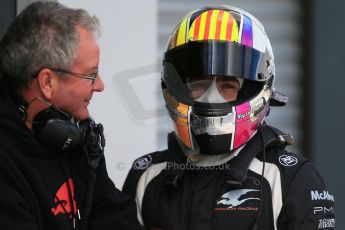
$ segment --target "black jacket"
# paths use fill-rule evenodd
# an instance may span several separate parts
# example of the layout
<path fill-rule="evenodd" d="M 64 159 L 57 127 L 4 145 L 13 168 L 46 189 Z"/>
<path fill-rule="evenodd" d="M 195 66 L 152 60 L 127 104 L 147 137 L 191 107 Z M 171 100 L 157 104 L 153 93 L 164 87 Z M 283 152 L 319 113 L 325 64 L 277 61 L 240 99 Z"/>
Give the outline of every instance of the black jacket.
<path fill-rule="evenodd" d="M 334 198 L 327 190 L 319 174 L 309 161 L 302 157 L 286 151 L 282 138 L 278 138 L 280 131 L 270 127 L 264 127 L 262 131 L 263 137 L 259 131 L 241 150 L 237 156 L 211 157 L 205 157 L 209 160 L 202 163 L 192 162 L 185 157 L 174 136 L 170 134 L 168 138 L 168 150 L 157 152 L 143 156 L 135 161 L 122 190 L 134 197 L 137 202 L 139 219 L 149 230 L 223 230 L 228 229 L 245 230 L 254 229 L 271 230 L 275 229 L 284 230 L 334 229 L 335 223 L 333 204 Z M 263 143 L 262 136 L 265 143 L 265 154 L 262 150 Z M 265 169 L 262 175 L 263 164 Z"/>
<path fill-rule="evenodd" d="M 80 229 L 84 220 L 83 214 L 87 181 L 89 172 L 85 155 L 79 148 L 70 152 L 56 152 L 43 148 L 36 140 L 20 118 L 10 96 L 4 86 L 0 84 L 0 203 L 0 229 L 5 230 L 9 229 L 44 230 Z M 109 229 L 142 229 L 137 220 L 135 202 L 128 196 L 119 191 L 108 176 L 104 158 L 103 158 L 97 174 L 94 199 L 89 221 L 88 229 L 104 230 Z"/>

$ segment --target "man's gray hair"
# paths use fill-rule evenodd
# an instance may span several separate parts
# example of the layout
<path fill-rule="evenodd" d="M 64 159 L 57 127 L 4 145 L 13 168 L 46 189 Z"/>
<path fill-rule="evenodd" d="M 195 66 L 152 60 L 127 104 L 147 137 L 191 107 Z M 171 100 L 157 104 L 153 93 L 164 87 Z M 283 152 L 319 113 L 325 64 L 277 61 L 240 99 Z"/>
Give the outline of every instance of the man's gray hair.
<path fill-rule="evenodd" d="M 0 67 L 3 76 L 12 87 L 16 89 L 27 86 L 31 79 L 35 78 L 39 72 L 44 67 L 49 67 L 69 70 L 77 61 L 77 55 L 79 44 L 79 34 L 76 28 L 77 25 L 82 27 L 93 33 L 96 37 L 100 37 L 100 26 L 99 21 L 95 16 L 91 16 L 88 12 L 82 9 L 73 9 L 56 2 L 48 2 L 40 1 L 31 4 L 15 19 L 6 33 L 0 43 Z"/>

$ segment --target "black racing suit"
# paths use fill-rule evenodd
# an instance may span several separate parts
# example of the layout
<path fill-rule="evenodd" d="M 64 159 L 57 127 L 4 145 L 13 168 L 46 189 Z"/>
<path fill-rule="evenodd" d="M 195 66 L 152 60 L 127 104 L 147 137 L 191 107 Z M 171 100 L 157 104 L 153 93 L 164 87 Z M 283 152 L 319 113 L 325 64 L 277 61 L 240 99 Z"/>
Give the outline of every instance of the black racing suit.
<path fill-rule="evenodd" d="M 251 139 L 240 151 L 237 156 L 208 157 L 212 163 L 200 164 L 185 157 L 174 135 L 170 134 L 168 138 L 168 150 L 148 154 L 136 160 L 124 184 L 123 191 L 134 197 L 137 203 L 139 220 L 150 230 L 217 230 L 234 229 L 238 230 L 259 229 L 268 230 L 275 229 L 284 230 L 335 229 L 335 218 L 333 206 L 334 198 L 328 191 L 320 175 L 308 160 L 285 150 L 284 139 L 279 130 L 266 126 Z"/>

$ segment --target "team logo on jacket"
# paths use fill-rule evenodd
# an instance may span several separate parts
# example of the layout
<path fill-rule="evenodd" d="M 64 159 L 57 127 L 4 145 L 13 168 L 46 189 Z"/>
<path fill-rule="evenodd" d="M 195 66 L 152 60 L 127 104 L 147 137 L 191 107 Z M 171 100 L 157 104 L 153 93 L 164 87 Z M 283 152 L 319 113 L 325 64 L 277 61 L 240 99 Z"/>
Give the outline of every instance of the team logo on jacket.
<path fill-rule="evenodd" d="M 319 219 L 319 224 L 318 229 L 333 228 L 335 227 L 335 219 L 333 218 L 331 219 Z"/>
<path fill-rule="evenodd" d="M 258 197 L 260 190 L 250 189 L 236 189 L 238 190 L 234 190 L 224 193 L 221 197 L 217 202 L 217 207 L 213 209 L 215 210 L 213 211 L 256 211 L 259 209 L 256 207 L 251 207 L 243 205 L 248 201 L 251 200 L 260 200 L 260 198 Z"/>
<path fill-rule="evenodd" d="M 328 200 L 334 202 L 334 196 L 327 191 L 323 190 L 325 191 L 320 191 L 314 190 L 316 191 L 311 191 L 311 200 Z"/>
<path fill-rule="evenodd" d="M 297 164 L 298 163 L 298 159 L 296 157 L 292 156 L 285 155 L 281 155 L 279 158 L 279 163 L 284 166 L 293 166 Z"/>
<path fill-rule="evenodd" d="M 151 165 L 152 161 L 152 157 L 149 155 L 146 156 L 138 159 L 133 163 L 133 168 L 136 169 L 141 170 L 145 169 Z"/>
<path fill-rule="evenodd" d="M 71 219 L 72 217 L 72 213 L 73 209 L 75 214 L 76 212 L 76 202 L 74 199 L 74 184 L 72 178 L 70 178 L 70 179 L 61 185 L 59 189 L 57 191 L 55 196 L 54 201 L 56 205 L 55 207 L 51 208 L 51 211 L 55 216 L 61 214 L 68 214 Z M 68 185 L 70 188 L 71 193 L 70 195 L 69 190 Z M 72 202 L 71 200 L 70 198 L 72 198 Z"/>
<path fill-rule="evenodd" d="M 322 206 L 315 206 L 314 208 L 313 206 L 313 211 L 314 215 L 317 214 L 324 214 L 333 213 L 334 215 L 334 210 L 332 206 L 328 207 Z"/>

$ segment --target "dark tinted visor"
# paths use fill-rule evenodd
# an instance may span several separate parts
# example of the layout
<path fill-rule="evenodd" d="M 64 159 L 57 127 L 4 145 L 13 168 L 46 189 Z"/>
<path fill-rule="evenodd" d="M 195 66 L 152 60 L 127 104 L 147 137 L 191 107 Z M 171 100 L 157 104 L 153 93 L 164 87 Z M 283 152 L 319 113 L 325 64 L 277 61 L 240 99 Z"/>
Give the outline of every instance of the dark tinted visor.
<path fill-rule="evenodd" d="M 169 63 L 175 67 L 183 81 L 186 82 L 186 78 L 189 76 L 207 76 L 211 75 L 230 76 L 241 77 L 245 79 L 257 81 L 262 81 L 268 79 L 261 79 L 257 76 L 259 67 L 267 60 L 266 54 L 247 46 L 238 43 L 219 41 L 210 41 L 208 42 L 190 42 L 170 50 L 165 53 L 164 62 Z"/>

